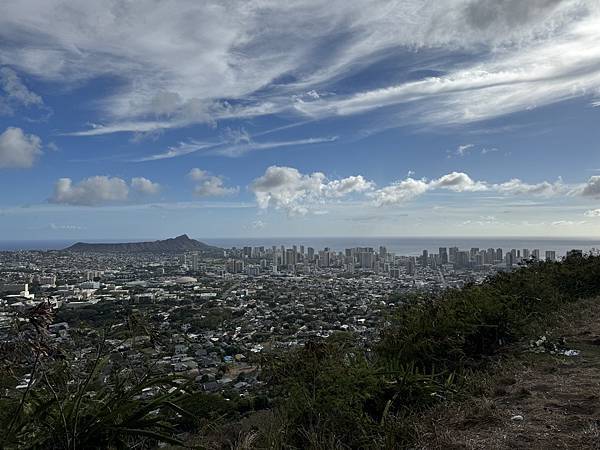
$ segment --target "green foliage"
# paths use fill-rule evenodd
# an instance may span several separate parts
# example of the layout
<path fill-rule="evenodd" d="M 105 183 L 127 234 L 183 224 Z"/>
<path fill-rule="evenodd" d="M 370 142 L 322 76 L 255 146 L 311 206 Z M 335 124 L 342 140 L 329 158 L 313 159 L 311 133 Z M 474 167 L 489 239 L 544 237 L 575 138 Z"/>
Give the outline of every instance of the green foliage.
<path fill-rule="evenodd" d="M 264 363 L 268 383 L 278 406 L 273 422 L 279 424 L 283 442 L 276 445 L 271 428 L 258 434 L 263 447 L 311 448 L 401 448 L 409 445 L 411 438 L 410 416 L 437 401 L 454 396 L 474 371 L 485 367 L 486 363 L 502 346 L 529 336 L 555 318 L 555 313 L 568 302 L 600 295 L 600 257 L 590 257 L 572 258 L 562 263 L 535 263 L 510 273 L 500 273 L 480 285 L 470 285 L 460 290 L 449 290 L 437 295 L 412 295 L 388 321 L 377 343 L 362 347 L 352 335 L 338 335 L 326 340 L 307 344 L 304 348 L 272 356 Z"/>
<path fill-rule="evenodd" d="M 5 429 L 9 430 L 2 439 L 2 446 L 6 448 L 128 448 L 134 443 L 147 445 L 162 442 L 177 444 L 181 443 L 175 436 L 183 419 L 193 420 L 193 416 L 178 405 L 190 394 L 185 380 L 147 375 L 139 378 L 126 370 L 112 376 L 108 383 L 102 380 L 107 368 L 108 358 L 100 353 L 81 371 L 76 371 L 69 365 L 63 362 L 55 364 L 51 367 L 37 367 L 33 374 L 35 385 L 23 399 L 23 409 L 19 411 L 17 402 L 4 405 L 15 419 Z"/>
<path fill-rule="evenodd" d="M 354 446 L 366 445 L 365 439 L 370 435 L 370 429 L 375 423 L 374 417 L 370 417 L 371 404 L 382 390 L 383 385 L 366 359 L 363 350 L 356 347 L 354 340 L 350 335 L 338 334 L 323 342 L 311 342 L 304 347 L 278 356 L 274 356 L 266 362 L 265 373 L 268 383 L 274 387 L 273 395 L 281 399 L 279 406 L 284 409 L 288 421 L 295 425 L 289 432 L 287 438 L 293 445 L 302 447 L 307 438 L 336 442 L 342 436 L 348 436 Z"/>

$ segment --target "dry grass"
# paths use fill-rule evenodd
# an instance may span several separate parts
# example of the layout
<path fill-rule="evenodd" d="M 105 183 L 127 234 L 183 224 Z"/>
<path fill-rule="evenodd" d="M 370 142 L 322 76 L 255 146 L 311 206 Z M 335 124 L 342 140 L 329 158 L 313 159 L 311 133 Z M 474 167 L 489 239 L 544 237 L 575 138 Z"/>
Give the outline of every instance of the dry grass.
<path fill-rule="evenodd" d="M 503 360 L 492 372 L 473 378 L 469 391 L 473 393 L 473 397 L 450 405 L 440 405 L 418 419 L 416 427 L 418 449 L 600 449 L 600 299 L 578 302 L 576 310 L 566 312 L 562 323 L 551 332 L 554 338 L 564 337 L 569 348 L 580 350 L 580 355 L 575 357 L 534 353 L 514 350 L 514 356 Z M 523 415 L 524 421 L 510 420 L 515 415 Z"/>

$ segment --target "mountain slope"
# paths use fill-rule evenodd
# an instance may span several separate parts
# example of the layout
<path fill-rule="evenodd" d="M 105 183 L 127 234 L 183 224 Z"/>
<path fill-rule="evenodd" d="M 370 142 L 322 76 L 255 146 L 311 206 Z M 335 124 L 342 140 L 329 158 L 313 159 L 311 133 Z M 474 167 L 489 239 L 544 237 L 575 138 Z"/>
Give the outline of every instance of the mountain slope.
<path fill-rule="evenodd" d="M 211 253 L 218 252 L 220 249 L 190 238 L 185 234 L 175 238 L 146 242 L 120 243 L 87 243 L 79 242 L 63 250 L 75 252 L 114 253 L 177 253 L 189 251 L 194 251 L 206 253 Z"/>

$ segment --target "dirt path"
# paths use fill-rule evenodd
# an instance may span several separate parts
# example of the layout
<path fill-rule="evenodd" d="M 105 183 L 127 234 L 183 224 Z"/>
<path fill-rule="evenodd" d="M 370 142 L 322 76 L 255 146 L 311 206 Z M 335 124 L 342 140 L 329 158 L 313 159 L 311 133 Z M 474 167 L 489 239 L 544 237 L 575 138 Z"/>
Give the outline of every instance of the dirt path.
<path fill-rule="evenodd" d="M 578 356 L 523 353 L 518 355 L 515 361 L 501 368 L 499 373 L 489 379 L 481 394 L 472 400 L 434 413 L 424 423 L 419 436 L 419 448 L 432 449 L 600 449 L 600 300 L 581 302 L 558 329 L 550 334 L 555 337 L 564 337 L 567 348 L 580 351 Z"/>

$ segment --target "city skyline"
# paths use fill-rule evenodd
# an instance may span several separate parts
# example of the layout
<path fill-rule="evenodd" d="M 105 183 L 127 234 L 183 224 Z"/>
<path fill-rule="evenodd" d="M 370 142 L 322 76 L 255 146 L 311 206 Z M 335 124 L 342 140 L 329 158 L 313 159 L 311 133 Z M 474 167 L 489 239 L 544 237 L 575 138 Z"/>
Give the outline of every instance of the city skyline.
<path fill-rule="evenodd" d="M 600 237 L 600 164 L 598 119 L 600 100 L 600 5 L 590 0 L 483 1 L 319 2 L 305 0 L 289 5 L 267 2 L 137 2 L 133 4 L 24 0 L 3 2 L 0 11 L 0 235 L 3 240 L 65 239 L 70 240 L 177 236 L 183 228 L 191 235 L 222 238 L 344 236 Z"/>

